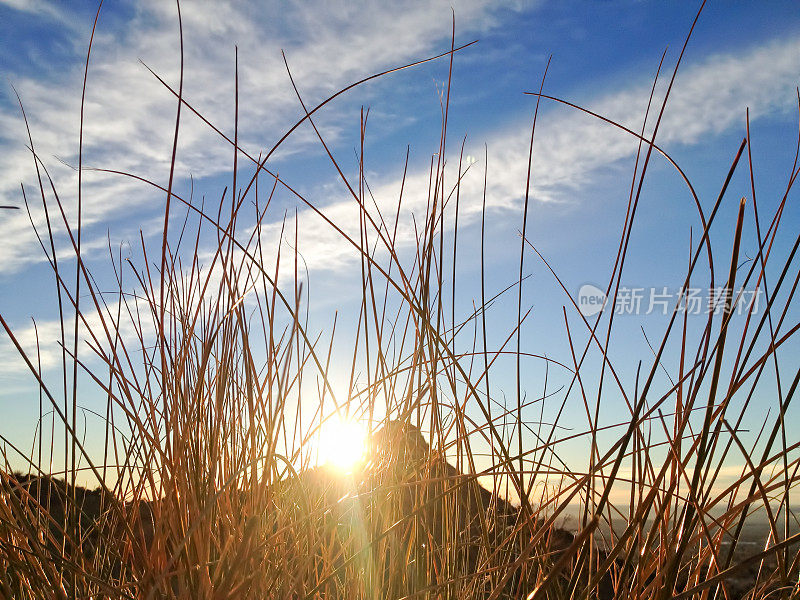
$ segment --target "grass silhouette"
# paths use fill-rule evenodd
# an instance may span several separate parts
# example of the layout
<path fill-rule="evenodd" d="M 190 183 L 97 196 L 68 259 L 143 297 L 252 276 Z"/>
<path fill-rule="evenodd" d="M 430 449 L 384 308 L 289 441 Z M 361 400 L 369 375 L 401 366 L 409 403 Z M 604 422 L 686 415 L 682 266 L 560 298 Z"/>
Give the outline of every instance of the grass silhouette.
<path fill-rule="evenodd" d="M 501 294 L 519 294 L 507 344 L 498 350 L 487 347 L 485 266 L 481 255 L 481 305 L 461 324 L 445 300 L 458 272 L 454 255 L 451 281 L 445 278 L 446 251 L 459 242 L 444 207 L 458 201 L 465 162 L 460 159 L 454 179 L 445 164 L 450 84 L 442 96 L 442 137 L 431 167 L 427 214 L 419 216 L 414 256 L 408 261 L 395 243 L 396 219 L 370 205 L 363 160 L 366 115 L 362 115 L 358 182 L 346 177 L 314 120 L 331 99 L 392 70 L 363 79 L 311 108 L 297 94 L 304 115 L 270 150 L 255 158 L 239 147 L 238 121 L 231 139 L 183 98 L 183 71 L 177 90 L 159 79 L 176 98 L 175 135 L 167 187 L 132 173 L 105 171 L 159 189 L 166 197 L 160 251 L 154 255 L 143 242 L 140 258 L 114 265 L 118 286 L 114 303 L 98 286 L 82 258 L 80 221 L 72 224 L 31 134 L 28 141 L 40 188 L 25 200 L 44 204 L 47 230 L 37 231 L 58 288 L 64 389 L 50 384 L 3 317 L 1 321 L 64 432 L 65 469 L 56 473 L 41 447 L 29 453 L 4 445 L 5 464 L 25 460 L 27 471 L 0 473 L 0 590 L 8 598 L 652 598 L 788 598 L 800 596 L 797 517 L 789 499 L 798 482 L 800 440 L 784 420 L 800 379 L 775 357 L 777 349 L 793 338 L 800 324 L 789 324 L 799 275 L 794 261 L 800 235 L 785 258 L 774 258 L 779 229 L 787 200 L 799 171 L 796 159 L 778 210 L 767 221 L 752 198 L 740 201 L 730 254 L 712 253 L 709 231 L 725 202 L 728 184 L 737 169 L 753 169 L 748 133 L 721 179 L 718 197 L 708 212 L 684 176 L 704 228 L 694 244 L 682 289 L 699 277 L 703 256 L 713 279 L 723 273 L 727 302 L 721 311 L 709 314 L 696 347 L 689 345 L 687 312 L 675 307 L 632 393 L 620 382 L 608 351 L 614 312 L 584 318 L 566 287 L 565 325 L 570 349 L 570 390 L 579 388 L 591 426 L 562 436 L 557 422 L 539 429 L 535 446 L 523 443 L 526 402 L 519 388 L 513 407 L 501 410 L 491 402 L 490 370 L 498 356 L 512 354 L 520 381 L 523 260 L 543 260 L 526 233 L 530 178 L 524 191 L 519 281 Z M 330 376 L 333 342 L 327 348 L 311 332 L 304 307 L 298 252 L 284 256 L 263 245 L 262 226 L 276 189 L 287 191 L 322 218 L 360 255 L 362 298 L 357 337 L 345 357 L 353 365 L 347 397 L 337 397 Z M 266 167 L 269 158 L 301 124 L 311 127 L 360 211 L 358 239 Z M 199 117 L 232 146 L 232 186 L 216 207 L 178 195 L 175 184 L 178 131 L 187 112 Z M 361 419 L 373 440 L 364 467 L 345 477 L 316 464 L 311 452 L 325 421 L 335 415 Z M 655 141 L 670 91 L 659 106 L 650 106 L 657 122 L 650 138 L 593 114 L 640 141 L 617 259 L 605 292 L 611 302 L 616 296 L 647 168 L 656 153 L 684 174 Z M 101 457 L 86 448 L 78 422 L 77 372 L 87 376 L 107 399 Z M 778 379 L 777 411 L 765 417 L 757 443 L 749 447 L 738 436 L 755 388 Z M 613 444 L 601 444 L 600 401 L 602 386 L 618 387 L 630 410 L 616 424 Z M 765 291 L 765 312 L 734 313 L 736 294 L 748 284 Z M 743 553 L 737 542 L 753 518 L 764 519 L 769 536 L 758 551 Z M 575 439 L 589 445 L 586 471 L 575 472 L 559 457 L 563 447 Z M 745 220 L 753 220 L 758 233 L 757 257 L 742 265 L 740 244 Z M 76 260 L 73 272 L 55 255 L 56 229 L 66 230 Z M 677 349 L 679 375 L 663 389 L 656 376 L 668 351 Z M 471 353 L 456 347 L 455 333 L 473 326 L 476 340 Z M 599 378 L 582 368 L 590 348 L 603 357 Z M 722 468 L 734 459 L 747 465 L 731 484 L 722 478 Z M 207 264 L 200 265 L 201 239 L 217 239 Z M 366 355 L 365 382 L 356 383 L 357 359 Z M 582 349 L 571 329 L 577 323 L 589 336 Z M 450 50 L 428 60 L 454 61 L 455 33 Z M 585 110 L 539 91 L 535 103 L 560 102 Z M 79 351 L 79 330 L 94 355 Z M 252 178 L 241 180 L 242 162 L 252 167 Z M 242 226 L 254 206 L 255 226 Z M 174 231 L 175 216 L 185 214 L 180 231 Z M 123 269 L 138 291 L 129 294 Z M 619 504 L 620 489 L 630 500 Z"/>

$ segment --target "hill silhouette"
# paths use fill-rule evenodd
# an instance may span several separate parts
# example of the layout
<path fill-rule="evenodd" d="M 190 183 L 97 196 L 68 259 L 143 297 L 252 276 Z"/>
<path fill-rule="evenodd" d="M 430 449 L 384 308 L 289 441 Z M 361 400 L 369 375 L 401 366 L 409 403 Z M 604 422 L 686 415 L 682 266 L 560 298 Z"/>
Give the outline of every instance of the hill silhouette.
<path fill-rule="evenodd" d="M 539 520 L 526 518 L 520 508 L 482 486 L 474 475 L 462 473 L 437 450 L 431 448 L 418 428 L 405 422 L 389 421 L 370 438 L 367 462 L 351 475 L 320 465 L 281 480 L 269 490 L 270 502 L 260 507 L 257 512 L 281 511 L 294 514 L 294 522 L 306 524 L 289 533 L 295 541 L 287 543 L 288 552 L 299 552 L 302 547 L 325 549 L 326 560 L 317 560 L 317 577 L 329 590 L 346 589 L 343 573 L 360 561 L 371 566 L 363 575 L 379 582 L 394 581 L 389 572 L 398 560 L 407 564 L 408 573 L 399 589 L 385 590 L 389 597 L 417 594 L 436 584 L 431 575 L 447 570 L 446 577 L 452 577 L 452 572 L 470 573 L 491 572 L 498 564 L 509 565 L 520 558 L 521 550 L 543 525 Z M 73 487 L 60 478 L 19 473 L 3 473 L 5 506 L 19 517 L 15 520 L 25 531 L 32 551 L 45 553 L 56 564 L 73 543 L 80 545 L 80 554 L 90 559 L 111 536 L 132 538 L 132 552 L 121 553 L 107 572 L 113 578 L 126 569 L 135 572 L 133 566 L 154 551 L 159 515 L 168 499 L 124 503 L 98 488 Z M 560 560 L 576 539 L 572 532 L 552 526 L 529 559 L 540 569 L 547 569 Z M 727 588 L 730 598 L 744 598 L 757 576 L 757 564 L 729 580 Z M 525 584 L 516 574 L 505 581 L 502 598 L 524 598 Z M 598 587 L 599 599 L 607 600 L 615 597 L 611 568 Z M 248 490 L 229 490 L 240 506 L 248 506 Z M 213 503 L 218 494 L 205 492 L 205 501 L 198 503 L 198 510 Z M 563 577 L 566 582 L 572 570 L 574 558 L 570 554 Z M 602 562 L 606 555 L 599 547 L 594 558 Z M 437 564 L 437 556 L 448 556 L 448 565 Z M 191 523 L 200 515 L 187 515 Z M 485 595 L 476 589 L 475 598 Z M 617 570 L 626 567 L 616 562 Z"/>
<path fill-rule="evenodd" d="M 287 510 L 279 498 L 293 498 L 290 507 L 301 521 L 306 515 L 322 515 L 314 523 L 315 535 L 336 545 L 332 551 L 340 565 L 370 552 L 373 545 L 384 544 L 384 566 L 388 569 L 393 557 L 406 557 L 410 570 L 416 572 L 414 589 L 396 590 L 403 593 L 413 593 L 430 585 L 432 547 L 452 547 L 452 568 L 475 573 L 497 560 L 492 551 L 508 553 L 509 540 L 531 531 L 531 526 L 522 522 L 519 508 L 480 485 L 476 477 L 464 474 L 431 449 L 418 428 L 405 422 L 389 421 L 370 438 L 367 463 L 356 473 L 346 475 L 324 466 L 312 468 L 279 482 L 273 492 L 274 502 L 261 510 Z M 31 543 L 57 562 L 63 545 L 80 544 L 81 554 L 90 557 L 97 548 L 102 535 L 134 535 L 139 554 L 150 551 L 158 525 L 156 520 L 165 499 L 124 503 L 97 488 L 73 487 L 61 478 L 9 472 L 5 477 L 8 504 L 20 515 L 24 515 Z M 573 543 L 572 533 L 554 527 L 545 543 L 555 555 Z M 72 527 L 77 527 L 78 535 L 64 535 Z M 247 490 L 236 490 L 234 494 L 246 497 Z M 141 560 L 133 552 L 128 560 Z M 112 571 L 118 572 L 122 566 L 118 564 Z"/>

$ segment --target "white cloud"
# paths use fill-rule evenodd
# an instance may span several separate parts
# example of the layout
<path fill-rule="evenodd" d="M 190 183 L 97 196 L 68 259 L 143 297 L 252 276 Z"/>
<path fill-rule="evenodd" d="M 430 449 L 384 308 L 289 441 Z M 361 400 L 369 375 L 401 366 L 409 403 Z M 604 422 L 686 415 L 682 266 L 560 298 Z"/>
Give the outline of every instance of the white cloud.
<path fill-rule="evenodd" d="M 735 126 L 743 127 L 746 107 L 750 108 L 751 120 L 779 111 L 796 109 L 795 87 L 800 81 L 800 41 L 791 37 L 735 54 L 714 56 L 697 64 L 685 64 L 679 74 L 658 134 L 657 144 L 669 149 L 678 144 L 692 144 Z M 612 167 L 621 160 L 633 157 L 637 147 L 636 138 L 571 108 L 541 113 L 537 128 L 534 153 L 533 197 L 540 201 L 565 201 L 577 190 L 589 184 L 598 171 Z M 488 138 L 489 168 L 487 187 L 487 207 L 497 209 L 520 209 L 525 187 L 530 129 L 530 122 L 522 119 Z M 300 249 L 310 266 L 319 270 L 342 268 L 358 259 L 358 253 L 309 209 L 299 212 Z M 586 107 L 639 132 L 652 83 L 642 80 L 626 88 L 589 101 Z M 406 178 L 404 189 L 402 216 L 398 233 L 399 247 L 415 241 L 412 214 L 423 216 L 428 200 L 428 172 L 416 172 Z M 466 225 L 480 216 L 483 193 L 483 165 L 479 161 L 465 178 L 461 187 L 460 223 Z M 358 240 L 358 209 L 351 197 L 325 205 L 325 214 L 352 237 Z M 400 181 L 390 180 L 372 186 L 383 216 L 393 218 L 400 189 Z M 280 225 L 274 224 L 265 228 L 267 247 L 277 241 Z M 449 183 L 455 183 L 458 155 L 450 152 Z M 659 85 L 654 106 L 658 107 L 666 88 L 666 79 Z M 482 157 L 482 148 L 472 147 L 467 152 Z M 294 221 L 290 220 L 286 231 L 295 231 Z M 517 222 L 520 216 L 516 211 L 512 218 Z"/>
<path fill-rule="evenodd" d="M 253 14 L 245 3 L 183 4 L 187 49 L 186 95 L 212 121 L 231 130 L 233 43 L 240 42 L 242 130 L 248 132 L 244 146 L 253 150 L 269 145 L 299 111 L 278 58 L 281 45 L 286 48 L 297 80 L 310 100 L 317 100 L 361 75 L 426 54 L 449 35 L 449 6 L 438 4 L 434 13 L 421 1 L 400 9 L 365 6 L 356 11 L 344 3 L 321 3 L 315 11 L 294 4 L 286 15 Z M 152 2 L 142 5 L 124 32 L 101 33 L 90 70 L 85 163 L 130 171 L 166 183 L 176 102 L 134 59 L 140 56 L 171 82 L 177 81 L 176 27 L 169 3 Z M 800 40 L 789 38 L 682 67 L 658 137 L 661 145 L 691 144 L 742 123 L 746 105 L 754 118 L 793 107 L 799 75 Z M 560 201 L 569 192 L 589 183 L 596 172 L 634 155 L 637 140 L 585 115 L 564 109 L 543 112 L 537 132 L 533 194 L 539 201 Z M 63 81 L 19 81 L 39 152 L 53 166 L 60 192 L 72 207 L 77 186 L 75 172 L 50 160 L 54 154 L 76 164 L 80 76 L 70 71 Z M 487 195 L 488 207 L 496 209 L 518 208 L 524 189 L 530 125 L 526 118 L 492 134 L 488 140 L 490 168 Z M 163 196 L 127 180 L 86 173 L 84 224 L 97 228 L 111 219 L 136 214 L 132 226 L 156 213 Z M 184 110 L 178 173 L 206 176 L 229 171 L 231 150 Z M 299 211 L 299 248 L 312 270 L 335 270 L 351 264 L 359 255 L 309 209 Z M 12 140 L 0 140 L 0 195 L 3 205 L 17 200 L 19 180 L 31 181 L 32 161 L 23 143 L 18 115 L 4 108 L 0 112 L 0 130 L 18 133 Z M 13 273 L 42 258 L 23 211 L 6 211 L 0 215 L 0 275 Z M 587 107 L 639 130 L 650 86 L 643 78 L 626 88 L 586 101 Z M 423 215 L 427 204 L 428 173 L 416 171 L 407 177 L 397 245 L 411 248 L 415 235 L 411 214 Z M 328 184 L 320 196 L 326 215 L 357 240 L 359 211 L 353 199 L 344 197 L 342 185 Z M 479 218 L 482 197 L 483 169 L 479 161 L 463 182 L 460 210 L 464 225 Z M 466 2 L 455 7 L 461 31 L 491 26 L 493 13 L 479 2 Z M 376 200 L 386 219 L 393 219 L 400 185 L 396 179 L 378 177 L 372 182 Z M 277 221 L 263 226 L 264 247 L 275 247 L 282 224 Z M 104 232 L 94 231 L 87 244 L 103 249 Z M 448 181 L 454 183 L 457 156 L 451 154 Z M 469 153 L 482 158 L 482 147 L 467 148 Z M 42 323 L 43 340 L 55 325 Z M 295 231 L 291 216 L 285 231 Z M 42 225 L 41 212 L 35 212 L 36 224 Z"/>
<path fill-rule="evenodd" d="M 263 5 L 247 2 L 199 2 L 182 4 L 186 57 L 185 96 L 211 120 L 232 133 L 234 44 L 240 44 L 240 127 L 244 146 L 255 152 L 272 144 L 301 111 L 280 59 L 280 50 L 285 47 L 294 75 L 307 99 L 313 103 L 364 75 L 425 55 L 449 40 L 451 11 L 449 2 L 428 3 L 420 0 L 402 6 L 329 2 Z M 135 4 L 135 15 L 120 31 L 106 31 L 102 12 L 90 66 L 85 119 L 84 165 L 116 168 L 166 183 L 176 108 L 174 99 L 138 62 L 139 57 L 175 86 L 178 79 L 178 28 L 174 5 L 156 0 Z M 77 138 L 82 65 L 77 64 L 56 80 L 9 77 L 22 95 L 40 155 L 52 166 L 54 154 L 72 165 L 77 165 Z M 229 170 L 231 150 L 184 109 L 177 166 L 178 178 L 210 176 Z M 0 198 L 3 204 L 20 203 L 19 181 L 32 184 L 32 161 L 24 146 L 26 138 L 17 108 L 10 102 L 0 107 L 0 125 L 6 137 L 0 140 Z M 87 175 L 92 182 L 84 195 L 84 225 L 107 223 L 134 208 L 155 207 L 162 197 L 138 185 Z M 24 214 L 7 212 L 0 216 L 0 274 L 14 273 L 41 258 Z M 464 0 L 455 4 L 460 34 L 488 28 L 494 23 L 491 4 L 482 0 Z M 74 174 L 56 164 L 57 186 L 67 207 L 74 207 L 77 185 Z M 75 43 L 85 43 L 86 31 L 75 34 Z M 36 223 L 43 224 L 41 211 L 35 211 Z M 45 12 L 50 5 L 41 2 L 36 5 Z M 305 131 L 294 139 L 311 139 Z"/>
<path fill-rule="evenodd" d="M 60 346 L 61 328 L 58 319 L 36 320 L 14 329 L 14 335 L 17 341 L 34 367 L 41 366 L 42 373 L 47 373 L 60 365 L 62 355 Z M 103 311 L 103 317 L 86 301 L 82 307 L 83 318 L 79 323 L 79 360 L 89 364 L 97 364 L 94 352 L 86 345 L 93 342 L 92 336 L 96 336 L 104 349 L 109 347 L 102 324 L 104 319 L 107 325 L 114 321 L 121 336 L 130 341 L 135 340 L 135 332 L 134 325 L 123 310 L 120 320 L 116 322 L 118 303 L 117 299 L 107 298 L 108 305 Z M 0 346 L 0 360 L 4 365 L 4 373 L 9 376 L 13 374 L 29 375 L 29 368 L 20 356 L 18 351 L 3 332 L 4 341 Z M 71 353 L 74 321 L 74 311 L 67 310 L 65 318 L 65 336 L 68 348 Z"/>
<path fill-rule="evenodd" d="M 677 144 L 692 144 L 736 125 L 743 127 L 746 106 L 754 119 L 776 111 L 786 111 L 796 106 L 795 86 L 800 82 L 800 41 L 791 37 L 735 54 L 714 56 L 698 64 L 685 63 L 678 75 L 658 135 L 657 143 L 668 149 Z M 591 117 L 565 108 L 555 116 L 546 116 L 540 121 L 535 144 L 534 194 L 542 200 L 558 199 L 563 191 L 577 188 L 588 183 L 595 172 L 634 154 L 637 147 L 637 139 Z M 525 129 L 520 125 L 509 133 L 499 135 L 490 141 L 491 161 L 506 166 L 507 171 L 492 183 L 492 196 L 500 205 L 507 205 L 519 196 L 524 184 L 528 140 L 517 132 Z M 586 107 L 636 131 L 640 130 L 651 84 L 643 80 L 627 88 L 584 103 Z M 658 107 L 666 88 L 667 75 L 658 87 L 654 106 Z"/>
<path fill-rule="evenodd" d="M 57 16 L 59 13 L 56 7 L 50 3 L 43 0 L 0 0 L 0 4 L 5 5 L 13 9 L 36 14 L 51 16 Z"/>

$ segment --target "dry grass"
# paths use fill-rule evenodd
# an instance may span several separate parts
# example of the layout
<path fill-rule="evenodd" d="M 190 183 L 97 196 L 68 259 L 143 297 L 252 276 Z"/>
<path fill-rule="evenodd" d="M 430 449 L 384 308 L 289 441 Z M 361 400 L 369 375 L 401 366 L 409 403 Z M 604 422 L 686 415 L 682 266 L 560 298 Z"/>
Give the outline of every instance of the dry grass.
<path fill-rule="evenodd" d="M 800 383 L 796 362 L 775 357 L 800 326 L 789 322 L 799 275 L 794 262 L 799 236 L 786 257 L 772 258 L 780 227 L 785 203 L 799 170 L 796 161 L 778 209 L 768 220 L 757 211 L 755 181 L 750 199 L 740 204 L 732 251 L 721 257 L 713 253 L 708 233 L 717 215 L 731 207 L 725 190 L 735 170 L 753 168 L 747 139 L 743 140 L 711 211 L 696 202 L 703 228 L 693 248 L 684 284 L 699 279 L 704 257 L 729 291 L 758 286 L 764 293 L 766 310 L 738 315 L 730 308 L 708 316 L 696 347 L 689 344 L 687 315 L 676 308 L 650 358 L 643 356 L 635 391 L 618 380 L 612 361 L 604 358 L 599 373 L 581 370 L 590 349 L 606 358 L 614 317 L 607 311 L 588 321 L 570 298 L 564 315 L 572 362 L 563 401 L 580 396 L 590 427 L 562 436 L 556 422 L 539 428 L 536 444 L 523 443 L 525 399 L 519 387 L 513 408 L 501 410 L 491 402 L 490 369 L 500 353 L 512 353 L 520 382 L 520 326 L 524 318 L 521 284 L 505 292 L 519 296 L 506 347 L 487 348 L 485 309 L 492 302 L 482 280 L 482 304 L 461 324 L 446 299 L 455 286 L 457 226 L 447 220 L 459 198 L 463 162 L 445 173 L 449 87 L 442 96 L 442 140 L 432 163 L 427 215 L 418 216 L 417 246 L 410 260 L 395 245 L 396 215 L 380 214 L 370 201 L 363 169 L 364 116 L 360 173 L 353 183 L 327 152 L 361 210 L 360 236 L 354 239 L 330 223 L 361 254 L 362 303 L 355 340 L 346 352 L 310 332 L 297 253 L 284 256 L 262 245 L 261 227 L 276 189 L 288 190 L 325 220 L 327 216 L 265 167 L 277 146 L 258 159 L 238 148 L 238 128 L 229 141 L 233 154 L 232 190 L 214 207 L 178 195 L 173 185 L 180 116 L 194 110 L 181 96 L 182 83 L 174 93 L 179 105 L 169 183 L 162 191 L 166 198 L 162 244 L 156 256 L 143 243 L 138 260 L 113 261 L 119 290 L 112 302 L 81 261 L 81 226 L 70 222 L 31 137 L 29 141 L 41 188 L 25 202 L 42 202 L 48 215 L 47 230 L 38 232 L 57 282 L 63 341 L 62 379 L 44 380 L 35 357 L 18 347 L 64 435 L 65 483 L 42 476 L 56 471 L 43 445 L 5 457 L 7 465 L 25 460 L 28 473 L 0 473 L 0 590 L 8 598 L 402 598 L 594 598 L 599 597 L 786 598 L 799 596 L 796 519 L 789 497 L 798 482 L 800 440 L 783 419 Z M 315 467 L 312 449 L 320 426 L 333 413 L 355 415 L 380 434 L 366 466 L 347 479 Z M 608 296 L 617 292 L 646 171 L 658 147 L 653 140 L 629 130 L 641 142 L 616 264 L 608 280 Z M 85 449 L 79 425 L 78 371 L 107 397 L 101 454 Z M 756 387 L 772 390 L 775 409 L 757 426 L 762 434 L 749 448 L 738 435 Z M 629 407 L 611 444 L 603 444 L 599 413 L 603 386 L 616 388 Z M 737 537 L 753 514 L 765 515 L 770 531 L 765 546 L 748 557 L 736 550 Z M 568 470 L 559 455 L 564 444 L 578 440 L 590 448 L 585 471 Z M 78 265 L 67 272 L 54 253 L 54 230 L 66 227 Z M 757 257 L 742 265 L 740 242 L 747 219 L 757 225 Z M 329 377 L 331 363 L 351 365 L 350 390 L 338 398 Z M 526 189 L 519 264 L 540 258 L 525 232 L 530 189 Z M 668 352 L 678 356 L 676 380 L 664 387 L 656 376 Z M 518 509 L 479 487 L 478 477 L 519 501 Z M 199 246 L 210 237 L 218 240 L 211 259 L 199 265 Z M 456 345 L 456 330 L 476 332 L 471 351 Z M 722 467 L 743 460 L 748 466 L 728 484 Z M 431 442 L 408 446 L 412 425 Z M 560 529 L 578 507 L 574 535 Z M 253 165 L 251 179 L 240 181 L 241 161 Z M 576 326 L 589 333 L 585 347 L 577 346 Z M 327 100 L 298 122 L 314 127 L 314 115 Z M 79 328 L 94 353 L 79 350 Z M 659 119 L 668 98 L 650 111 Z M 90 492 L 75 484 L 82 481 L 100 489 Z M 491 458 L 481 457 L 478 448 L 491 448 Z M 453 61 L 455 47 L 438 59 Z"/>

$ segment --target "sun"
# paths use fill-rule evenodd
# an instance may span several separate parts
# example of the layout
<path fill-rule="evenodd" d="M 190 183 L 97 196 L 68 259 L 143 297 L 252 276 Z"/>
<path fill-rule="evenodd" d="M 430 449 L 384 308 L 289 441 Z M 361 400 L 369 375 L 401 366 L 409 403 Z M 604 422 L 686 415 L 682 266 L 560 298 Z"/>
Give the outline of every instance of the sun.
<path fill-rule="evenodd" d="M 323 423 L 320 433 L 319 450 L 319 463 L 333 467 L 344 473 L 349 473 L 356 469 L 365 458 L 367 442 L 367 428 L 362 424 L 355 420 L 341 418 L 337 416 L 333 416 Z"/>

